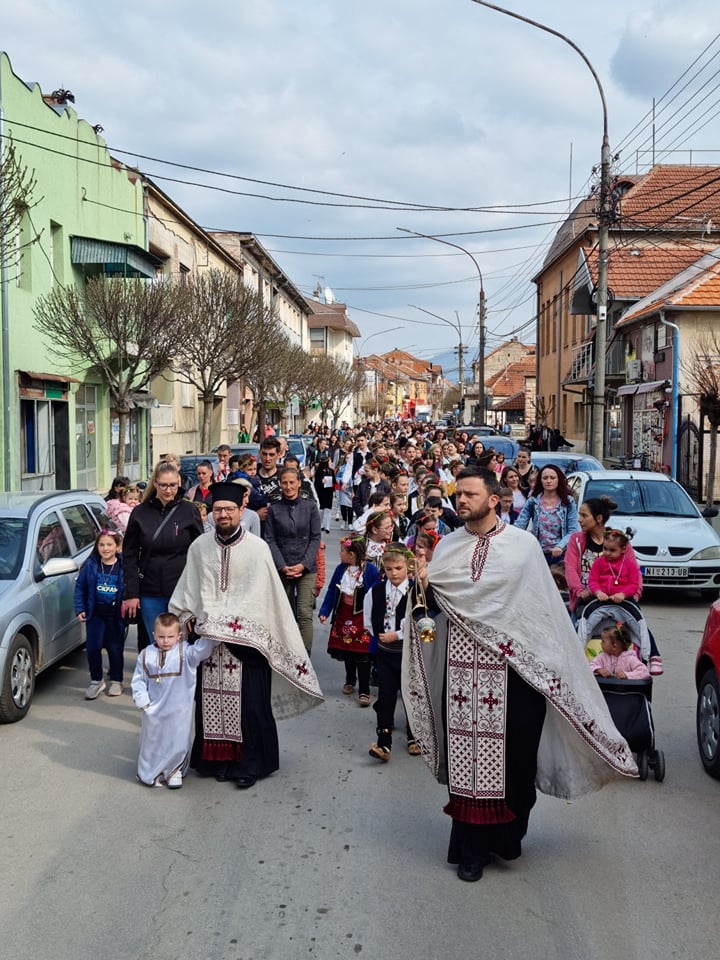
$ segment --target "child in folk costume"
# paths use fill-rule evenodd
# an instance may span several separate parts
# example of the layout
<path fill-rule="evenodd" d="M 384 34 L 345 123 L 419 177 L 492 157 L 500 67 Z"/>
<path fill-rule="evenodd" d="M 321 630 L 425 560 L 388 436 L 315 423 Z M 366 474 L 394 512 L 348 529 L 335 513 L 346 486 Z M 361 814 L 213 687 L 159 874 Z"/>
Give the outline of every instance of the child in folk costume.
<path fill-rule="evenodd" d="M 393 542 L 386 547 L 382 560 L 384 579 L 370 590 L 366 595 L 364 607 L 365 627 L 372 635 L 378 681 L 378 697 L 373 707 L 377 715 L 377 741 L 372 743 L 369 750 L 369 755 L 386 763 L 391 757 L 392 733 L 397 696 L 401 688 L 401 668 L 404 624 L 410 587 L 409 568 L 413 555 L 405 546 Z M 407 750 L 412 755 L 420 755 L 420 749 L 412 734 L 410 727 L 406 724 Z"/>
<path fill-rule="evenodd" d="M 77 619 L 85 624 L 86 650 L 91 681 L 85 693 L 85 700 L 95 700 L 106 687 L 103 677 L 102 648 L 107 650 L 110 684 L 107 696 L 118 696 L 122 694 L 125 632 L 122 605 L 124 582 L 121 550 L 122 536 L 114 530 L 103 530 L 97 536 L 93 550 L 81 569 L 74 588 L 74 606 Z"/>
<path fill-rule="evenodd" d="M 180 789 L 188 766 L 191 741 L 197 666 L 211 654 L 219 641 L 201 637 L 193 645 L 182 639 L 180 621 L 173 613 L 163 613 L 156 617 L 153 634 L 154 644 L 145 648 L 140 652 L 132 680 L 132 694 L 135 705 L 144 711 L 140 739 L 137 776 L 139 781 L 149 786 L 157 786 L 164 782 L 171 789 Z"/>
<path fill-rule="evenodd" d="M 365 531 L 365 539 L 367 558 L 374 562 L 378 562 L 383 555 L 386 545 L 391 541 L 394 534 L 394 522 L 389 510 L 378 510 L 370 515 L 367 521 Z"/>
<path fill-rule="evenodd" d="M 367 592 L 379 582 L 380 576 L 376 567 L 366 560 L 365 540 L 361 537 L 349 536 L 340 540 L 340 563 L 334 571 L 319 613 L 319 622 L 324 623 L 331 617 L 331 628 L 328 643 L 328 652 L 330 656 L 345 663 L 345 682 L 342 693 L 351 696 L 358 681 L 358 701 L 362 708 L 370 705 L 370 635 L 364 625 L 364 599 Z"/>
<path fill-rule="evenodd" d="M 602 553 L 592 564 L 588 579 L 588 589 L 596 599 L 605 602 L 620 603 L 624 600 L 638 600 L 642 592 L 642 577 L 637 560 L 632 551 L 628 550 L 630 539 L 627 532 L 615 530 L 606 530 L 603 539 Z"/>

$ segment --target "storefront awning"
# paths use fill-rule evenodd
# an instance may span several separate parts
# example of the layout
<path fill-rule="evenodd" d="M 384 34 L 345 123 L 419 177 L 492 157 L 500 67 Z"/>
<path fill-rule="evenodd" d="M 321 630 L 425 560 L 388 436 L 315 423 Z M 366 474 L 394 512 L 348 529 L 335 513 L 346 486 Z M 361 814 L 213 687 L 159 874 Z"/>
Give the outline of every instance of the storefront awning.
<path fill-rule="evenodd" d="M 35 380 L 47 382 L 70 383 L 71 382 L 75 383 L 79 382 L 76 378 L 66 375 L 59 375 L 51 373 L 45 373 L 20 370 L 19 373 L 32 380 Z"/>
<path fill-rule="evenodd" d="M 96 239 L 73 236 L 71 240 L 71 261 L 75 264 L 102 265 L 107 276 L 118 276 L 130 278 L 154 278 L 157 274 L 157 270 L 162 264 L 161 260 L 143 249 L 135 245 L 115 243 Z"/>
<path fill-rule="evenodd" d="M 638 383 L 624 384 L 617 388 L 617 396 L 626 395 L 632 395 L 653 392 L 672 386 L 669 380 L 663 380 L 661 381 L 651 381 Z"/>

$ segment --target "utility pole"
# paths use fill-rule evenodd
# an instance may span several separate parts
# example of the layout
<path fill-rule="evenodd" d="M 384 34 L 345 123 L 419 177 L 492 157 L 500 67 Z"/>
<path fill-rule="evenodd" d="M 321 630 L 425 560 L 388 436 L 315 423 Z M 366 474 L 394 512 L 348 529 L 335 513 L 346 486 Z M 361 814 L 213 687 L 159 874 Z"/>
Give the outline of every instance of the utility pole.
<path fill-rule="evenodd" d="M 462 331 L 458 311 L 455 311 L 457 321 L 458 341 L 457 353 L 458 355 L 458 371 L 460 394 L 461 406 L 465 396 L 464 377 L 464 348 L 462 340 Z"/>
<path fill-rule="evenodd" d="M 485 343 L 486 321 L 486 305 L 484 288 L 481 280 L 478 317 L 478 399 L 480 407 L 480 422 L 482 426 L 485 422 L 486 413 L 485 400 Z"/>
<path fill-rule="evenodd" d="M 461 251 L 471 259 L 478 275 L 479 285 L 479 337 L 478 360 L 478 377 L 480 389 L 479 401 L 483 418 L 485 410 L 484 388 L 485 382 L 484 370 L 485 358 L 485 338 L 486 309 L 484 285 L 482 273 L 478 262 L 474 254 L 461 245 L 442 238 L 401 227 L 395 227 L 399 231 L 423 238 L 435 241 Z M 444 320 L 451 325 L 450 321 Z"/>

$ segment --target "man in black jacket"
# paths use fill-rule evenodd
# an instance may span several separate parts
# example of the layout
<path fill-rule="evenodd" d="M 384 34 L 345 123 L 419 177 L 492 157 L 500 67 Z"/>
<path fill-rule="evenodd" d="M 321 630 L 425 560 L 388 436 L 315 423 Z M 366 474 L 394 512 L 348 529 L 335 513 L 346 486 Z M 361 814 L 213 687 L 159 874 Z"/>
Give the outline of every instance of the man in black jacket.
<path fill-rule="evenodd" d="M 295 467 L 284 467 L 278 472 L 282 498 L 269 506 L 263 535 L 268 545 L 294 612 L 307 652 L 311 652 L 313 633 L 313 606 L 317 567 L 317 555 L 320 547 L 321 529 L 320 513 L 314 500 L 305 499 L 300 496 L 300 477 Z"/>

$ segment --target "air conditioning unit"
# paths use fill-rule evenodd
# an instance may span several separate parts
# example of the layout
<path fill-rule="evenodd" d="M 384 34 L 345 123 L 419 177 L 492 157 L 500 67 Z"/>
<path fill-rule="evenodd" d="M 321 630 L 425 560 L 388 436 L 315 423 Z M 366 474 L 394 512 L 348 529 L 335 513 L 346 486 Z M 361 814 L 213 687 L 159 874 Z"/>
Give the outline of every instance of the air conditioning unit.
<path fill-rule="evenodd" d="M 635 359 L 626 362 L 626 378 L 627 382 L 635 382 L 641 380 L 641 360 Z"/>

